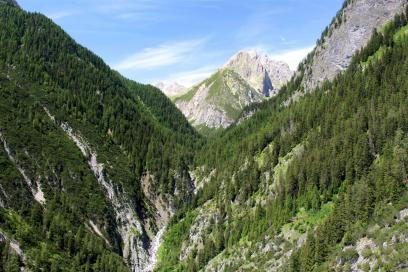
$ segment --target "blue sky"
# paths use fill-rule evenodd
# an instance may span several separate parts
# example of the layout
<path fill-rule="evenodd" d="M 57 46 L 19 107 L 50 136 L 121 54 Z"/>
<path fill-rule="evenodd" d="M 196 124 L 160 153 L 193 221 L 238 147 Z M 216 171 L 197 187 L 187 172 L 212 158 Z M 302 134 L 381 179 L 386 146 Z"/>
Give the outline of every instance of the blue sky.
<path fill-rule="evenodd" d="M 343 0 L 57 0 L 18 0 L 19 4 L 26 10 L 40 12 L 51 18 L 80 43 L 100 56 L 113 68 L 130 78 L 143 83 L 154 83 L 160 81 L 177 81 L 185 85 L 191 85 L 208 76 L 238 51 L 252 49 L 270 54 L 273 58 L 284 60 L 294 68 L 299 60 L 312 48 L 323 29 L 328 25 L 342 5 Z"/>

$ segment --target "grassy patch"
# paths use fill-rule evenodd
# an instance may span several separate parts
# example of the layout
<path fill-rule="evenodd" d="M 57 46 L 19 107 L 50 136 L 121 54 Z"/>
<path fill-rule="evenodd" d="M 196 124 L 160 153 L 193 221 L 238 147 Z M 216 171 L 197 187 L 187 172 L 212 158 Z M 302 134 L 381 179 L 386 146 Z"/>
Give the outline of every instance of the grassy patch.
<path fill-rule="evenodd" d="M 189 232 L 190 226 L 194 223 L 197 213 L 193 211 L 186 214 L 185 218 L 171 226 L 171 228 L 166 231 L 163 242 L 158 252 L 158 263 L 155 271 L 174 271 L 174 268 L 180 265 L 179 258 L 182 246 L 183 241 L 188 239 Z"/>
<path fill-rule="evenodd" d="M 395 34 L 394 35 L 394 41 L 399 44 L 403 43 L 408 37 L 408 25 L 407 25 L 403 27 Z"/>
<path fill-rule="evenodd" d="M 375 54 L 369 57 L 366 62 L 364 62 L 360 65 L 364 68 L 371 64 L 372 64 L 382 59 L 387 50 L 385 47 L 380 47 L 375 53 Z"/>
<path fill-rule="evenodd" d="M 197 86 L 191 87 L 193 88 L 186 93 L 181 96 L 171 98 L 174 103 L 181 102 L 187 102 L 191 100 L 194 97 L 198 90 L 200 85 L 195 85 Z"/>
<path fill-rule="evenodd" d="M 202 135 L 208 138 L 213 138 L 219 135 L 225 129 L 221 128 L 210 128 L 202 124 L 195 127 L 198 132 Z"/>
<path fill-rule="evenodd" d="M 286 232 L 294 230 L 300 233 L 304 233 L 315 226 L 321 223 L 330 215 L 333 210 L 334 205 L 332 201 L 322 205 L 320 210 L 315 212 L 311 211 L 307 211 L 303 208 L 298 212 L 293 222 L 287 224 L 283 226 L 282 231 Z"/>

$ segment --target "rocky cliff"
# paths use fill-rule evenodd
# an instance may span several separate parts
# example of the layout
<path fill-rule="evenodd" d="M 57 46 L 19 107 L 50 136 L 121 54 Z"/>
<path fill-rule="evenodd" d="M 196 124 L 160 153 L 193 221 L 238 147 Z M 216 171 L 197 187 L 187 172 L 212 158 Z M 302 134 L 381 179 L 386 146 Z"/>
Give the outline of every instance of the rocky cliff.
<path fill-rule="evenodd" d="M 343 9 L 337 15 L 329 27 L 326 29 L 313 52 L 313 56 L 310 65 L 306 66 L 306 69 L 302 84 L 307 92 L 313 89 L 325 80 L 331 80 L 342 71 L 343 71 L 349 66 L 351 59 L 355 52 L 366 45 L 375 29 L 380 29 L 384 24 L 390 20 L 398 13 L 402 11 L 403 5 L 407 3 L 407 0 L 349 0 L 345 2 Z"/>

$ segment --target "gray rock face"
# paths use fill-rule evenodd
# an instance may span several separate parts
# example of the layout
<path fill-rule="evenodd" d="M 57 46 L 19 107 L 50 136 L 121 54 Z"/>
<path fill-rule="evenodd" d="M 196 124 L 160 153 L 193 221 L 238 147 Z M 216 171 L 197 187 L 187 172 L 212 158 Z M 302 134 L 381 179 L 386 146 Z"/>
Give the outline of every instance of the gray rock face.
<path fill-rule="evenodd" d="M 17 2 L 18 1 L 12 0 L 0 0 L 0 4 L 8 4 L 16 7 L 20 7 Z"/>
<path fill-rule="evenodd" d="M 343 10 L 337 20 L 333 22 L 329 29 L 328 34 L 322 43 L 315 48 L 315 53 L 311 65 L 306 68 L 305 76 L 303 80 L 303 85 L 306 91 L 312 90 L 325 80 L 333 80 L 335 76 L 348 67 L 353 55 L 360 49 L 366 45 L 371 37 L 374 30 L 380 28 L 402 10 L 403 6 L 407 3 L 407 0 L 352 0 Z"/>
<path fill-rule="evenodd" d="M 293 74 L 288 65 L 284 62 L 271 60 L 267 55 L 262 55 L 252 51 L 248 52 L 242 51 L 232 57 L 225 66 L 226 67 L 236 72 L 256 90 L 266 96 L 275 96 L 282 87 L 285 84 L 289 81 Z"/>

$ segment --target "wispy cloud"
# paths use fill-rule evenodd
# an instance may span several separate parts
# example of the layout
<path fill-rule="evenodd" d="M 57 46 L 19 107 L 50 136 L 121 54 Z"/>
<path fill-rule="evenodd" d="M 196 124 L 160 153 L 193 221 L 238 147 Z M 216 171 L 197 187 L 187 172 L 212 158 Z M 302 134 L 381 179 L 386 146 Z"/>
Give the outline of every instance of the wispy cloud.
<path fill-rule="evenodd" d="M 77 12 L 71 11 L 56 11 L 58 12 L 53 12 L 45 15 L 47 16 L 47 17 L 53 20 L 56 20 L 72 16 L 76 14 L 77 14 Z"/>
<path fill-rule="evenodd" d="M 184 86 L 189 87 L 190 87 L 207 78 L 211 75 L 217 70 L 219 66 L 217 65 L 207 65 L 209 66 L 200 67 L 200 68 L 182 72 L 171 74 L 170 74 L 166 80 L 163 81 L 167 82 L 176 82 Z"/>
<path fill-rule="evenodd" d="M 295 49 L 276 53 L 271 54 L 271 58 L 277 60 L 283 61 L 287 63 L 290 67 L 292 70 L 296 70 L 298 65 L 307 55 L 307 54 L 313 50 L 314 46 L 310 46 L 308 47 Z"/>
<path fill-rule="evenodd" d="M 171 1 L 165 0 L 136 0 L 138 1 L 120 0 L 113 1 L 109 0 L 101 0 L 96 6 L 96 10 L 101 13 L 110 14 L 114 14 L 117 18 L 129 20 L 148 21 L 161 21 L 167 18 L 177 18 L 176 14 L 181 12 L 181 10 L 193 10 L 198 8 L 209 9 L 218 8 L 217 4 L 221 0 L 175 0 Z"/>
<path fill-rule="evenodd" d="M 130 56 L 118 63 L 114 68 L 120 71 L 127 70 L 149 69 L 156 68 L 171 65 L 183 62 L 200 49 L 206 43 L 207 39 L 198 39 L 194 40 L 189 40 L 171 43 L 163 44 L 157 47 L 143 49 L 140 53 L 136 53 Z"/>
<path fill-rule="evenodd" d="M 238 30 L 236 34 L 236 38 L 241 41 L 243 40 L 246 41 L 251 40 L 258 39 L 264 35 L 271 35 L 272 33 L 271 26 L 271 22 L 274 22 L 273 18 L 277 16 L 288 12 L 288 8 L 276 8 L 274 9 L 267 9 L 257 10 L 251 14 L 248 18 Z"/>

